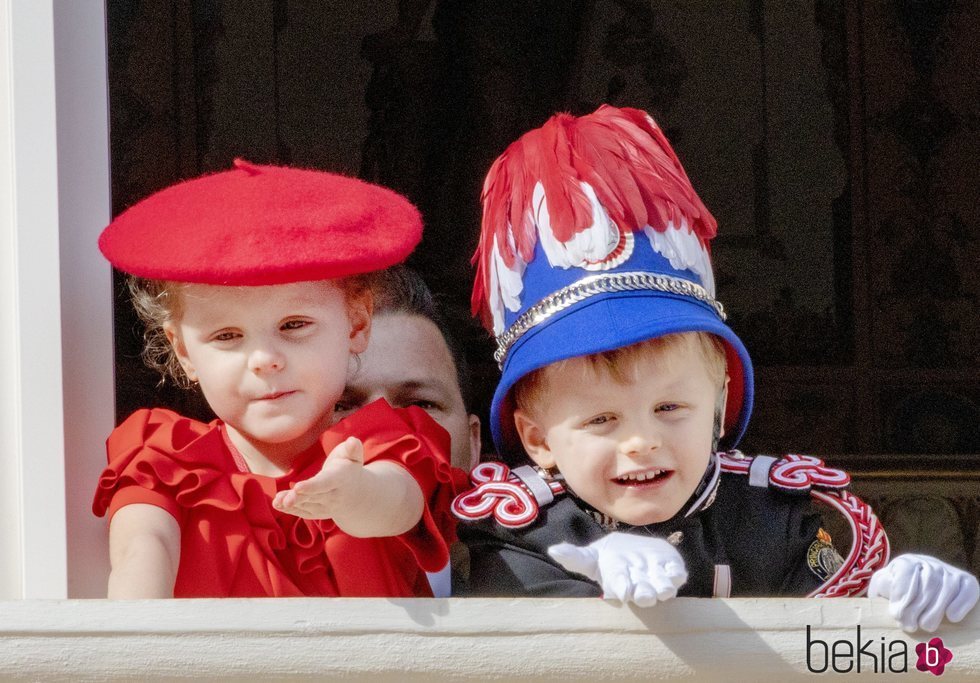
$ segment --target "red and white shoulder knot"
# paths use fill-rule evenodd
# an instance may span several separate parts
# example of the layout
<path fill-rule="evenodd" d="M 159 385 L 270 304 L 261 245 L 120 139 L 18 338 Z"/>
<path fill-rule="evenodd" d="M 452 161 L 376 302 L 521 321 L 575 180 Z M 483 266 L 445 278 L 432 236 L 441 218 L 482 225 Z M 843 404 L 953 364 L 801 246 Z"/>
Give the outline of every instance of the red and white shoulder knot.
<path fill-rule="evenodd" d="M 566 493 L 561 478 L 545 476 L 533 467 L 524 465 L 512 469 L 503 463 L 490 461 L 478 464 L 469 475 L 474 488 L 457 496 L 452 503 L 451 509 L 455 516 L 464 521 L 474 521 L 493 516 L 499 525 L 509 528 L 519 528 L 529 525 L 537 519 L 540 508 L 552 502 L 556 496 Z"/>
<path fill-rule="evenodd" d="M 842 470 L 830 467 L 818 458 L 805 455 L 789 454 L 778 458 L 764 455 L 749 457 L 737 451 L 719 453 L 722 472 L 749 475 L 749 485 L 757 487 L 771 487 L 788 492 L 808 493 L 814 488 L 836 490 L 846 488 L 850 483 L 850 476 Z"/>

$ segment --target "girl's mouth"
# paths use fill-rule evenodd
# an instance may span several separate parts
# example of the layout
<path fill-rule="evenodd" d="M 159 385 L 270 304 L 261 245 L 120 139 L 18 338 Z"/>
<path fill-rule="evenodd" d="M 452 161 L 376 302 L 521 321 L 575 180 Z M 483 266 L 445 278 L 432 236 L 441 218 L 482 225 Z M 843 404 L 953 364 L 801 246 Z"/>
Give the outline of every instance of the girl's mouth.
<path fill-rule="evenodd" d="M 259 400 L 266 401 L 273 401 L 290 395 L 296 392 L 291 391 L 284 391 L 282 392 L 274 392 L 260 397 Z"/>

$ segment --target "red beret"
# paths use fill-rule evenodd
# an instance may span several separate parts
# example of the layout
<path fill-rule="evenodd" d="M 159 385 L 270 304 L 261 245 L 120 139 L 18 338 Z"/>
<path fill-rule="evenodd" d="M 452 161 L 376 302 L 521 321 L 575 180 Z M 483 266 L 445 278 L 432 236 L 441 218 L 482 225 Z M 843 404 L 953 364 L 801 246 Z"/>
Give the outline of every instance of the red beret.
<path fill-rule="evenodd" d="M 219 285 L 265 285 L 336 278 L 379 270 L 403 261 L 421 239 L 422 224 L 419 212 L 406 198 L 388 189 L 337 174 L 283 167 L 254 165 L 236 159 L 234 169 L 179 183 L 147 197 L 118 216 L 101 234 L 98 247 L 117 269 L 146 278 Z"/>

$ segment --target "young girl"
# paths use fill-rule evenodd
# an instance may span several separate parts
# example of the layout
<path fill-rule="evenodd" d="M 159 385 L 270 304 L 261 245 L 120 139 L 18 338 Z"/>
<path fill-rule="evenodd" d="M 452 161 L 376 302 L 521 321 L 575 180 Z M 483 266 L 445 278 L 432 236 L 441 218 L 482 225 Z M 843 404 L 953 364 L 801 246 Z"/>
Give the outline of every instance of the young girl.
<path fill-rule="evenodd" d="M 236 163 L 236 169 L 178 184 L 149 197 L 119 216 L 100 236 L 100 248 L 111 264 L 132 275 L 130 287 L 138 313 L 148 326 L 146 358 L 183 385 L 197 384 L 218 419 L 206 425 L 163 409 L 140 409 L 113 431 L 107 442 L 109 464 L 100 479 L 93 510 L 110 518 L 110 598 L 253 596 L 431 596 L 424 573 L 445 566 L 455 529 L 447 510 L 454 493 L 446 433 L 420 409 L 395 410 L 380 400 L 330 428 L 334 406 L 342 393 L 350 357 L 367 347 L 373 301 L 362 274 L 403 261 L 422 235 L 419 214 L 403 196 L 347 177 L 312 171 Z"/>

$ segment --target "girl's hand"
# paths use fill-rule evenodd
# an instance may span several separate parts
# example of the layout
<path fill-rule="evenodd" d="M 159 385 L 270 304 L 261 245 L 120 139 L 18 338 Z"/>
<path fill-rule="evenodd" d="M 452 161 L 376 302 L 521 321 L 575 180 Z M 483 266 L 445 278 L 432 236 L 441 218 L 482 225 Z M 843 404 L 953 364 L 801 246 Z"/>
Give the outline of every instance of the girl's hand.
<path fill-rule="evenodd" d="M 912 632 L 919 628 L 932 633 L 938 628 L 944 616 L 952 622 L 960 622 L 977 603 L 980 591 L 977 578 L 966 572 L 929 556 L 914 554 L 906 554 L 895 558 L 882 569 L 873 574 L 868 589 L 868 597 L 884 597 L 889 599 L 889 611 L 905 631 Z"/>
<path fill-rule="evenodd" d="M 614 599 L 624 603 L 632 602 L 641 607 L 651 606 L 676 596 L 678 588 L 686 582 L 688 576 L 683 559 L 675 547 L 663 539 L 649 538 L 621 532 L 613 532 L 585 547 L 580 547 L 565 543 L 557 544 L 548 548 L 549 555 L 566 569 L 585 576 L 600 584 L 605 599 Z"/>
<path fill-rule="evenodd" d="M 363 443 L 355 437 L 349 437 L 329 453 L 320 472 L 307 480 L 296 483 L 291 490 L 278 492 L 273 500 L 273 506 L 280 511 L 308 519 L 331 519 L 343 532 L 356 537 L 382 537 L 399 535 L 412 529 L 421 519 L 424 503 L 421 488 L 409 472 L 397 463 L 378 459 L 365 465 Z"/>
<path fill-rule="evenodd" d="M 296 483 L 291 490 L 277 492 L 273 500 L 273 506 L 283 512 L 307 519 L 324 519 L 333 518 L 337 513 L 350 508 L 353 498 L 359 496 L 364 472 L 364 453 L 362 441 L 354 437 L 350 437 L 338 445 L 328 454 L 321 471 L 309 479 Z"/>

